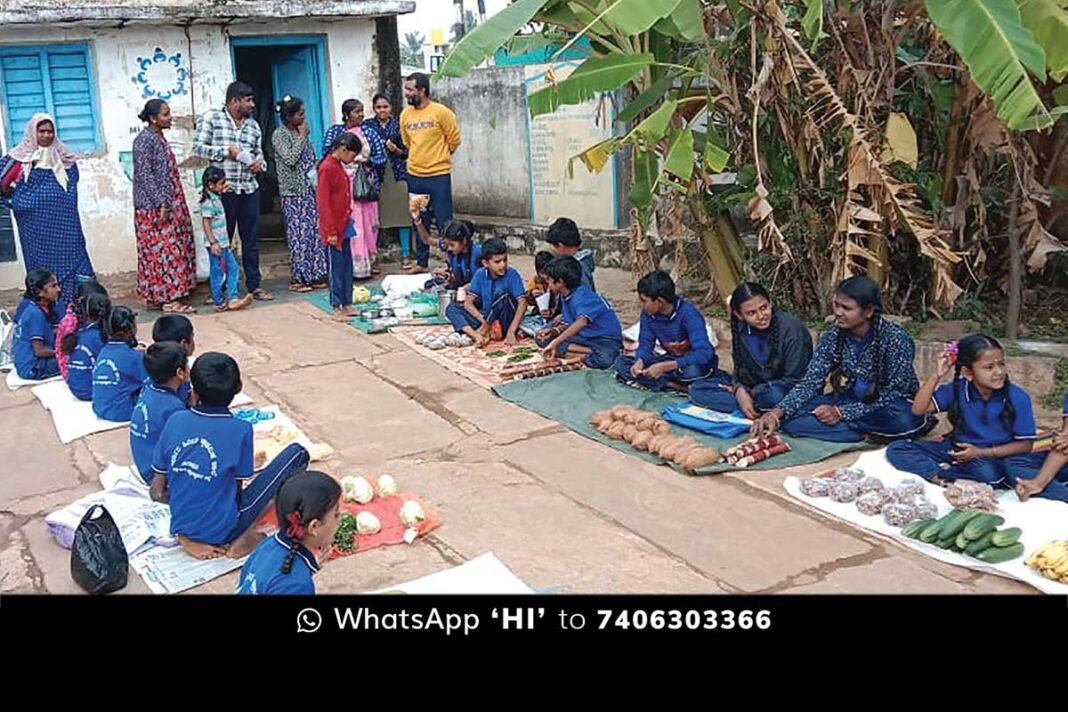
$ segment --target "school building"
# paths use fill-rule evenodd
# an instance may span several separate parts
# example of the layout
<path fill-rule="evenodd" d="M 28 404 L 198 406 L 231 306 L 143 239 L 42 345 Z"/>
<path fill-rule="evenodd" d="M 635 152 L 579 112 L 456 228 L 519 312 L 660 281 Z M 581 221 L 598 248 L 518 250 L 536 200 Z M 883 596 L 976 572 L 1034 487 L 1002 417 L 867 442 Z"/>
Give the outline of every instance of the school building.
<path fill-rule="evenodd" d="M 211 0 L 126 0 L 105 5 L 74 3 L 62 0 L 0 0 L 0 148 L 5 153 L 22 139 L 25 124 L 34 113 L 44 111 L 56 116 L 58 136 L 78 154 L 80 211 L 94 268 L 102 275 L 136 270 L 132 193 L 132 142 L 143 126 L 136 116 L 149 98 L 168 100 L 175 120 L 168 136 L 182 171 L 187 200 L 194 204 L 199 193 L 198 176 L 205 163 L 191 154 L 195 119 L 209 109 L 222 106 L 227 85 L 238 78 L 256 88 L 257 116 L 267 145 L 276 122 L 272 104 L 283 95 L 301 96 L 306 102 L 312 145 L 318 150 L 325 129 L 340 118 L 340 104 L 348 97 L 369 101 L 377 91 L 392 97 L 398 112 L 402 106 L 402 82 L 396 16 L 415 11 L 414 0 Z M 0 208 L 0 289 L 21 287 L 24 275 L 13 219 L 6 208 Z M 271 211 L 276 187 L 269 177 L 263 184 L 265 210 Z M 200 269 L 206 277 L 206 256 L 200 247 Z"/>

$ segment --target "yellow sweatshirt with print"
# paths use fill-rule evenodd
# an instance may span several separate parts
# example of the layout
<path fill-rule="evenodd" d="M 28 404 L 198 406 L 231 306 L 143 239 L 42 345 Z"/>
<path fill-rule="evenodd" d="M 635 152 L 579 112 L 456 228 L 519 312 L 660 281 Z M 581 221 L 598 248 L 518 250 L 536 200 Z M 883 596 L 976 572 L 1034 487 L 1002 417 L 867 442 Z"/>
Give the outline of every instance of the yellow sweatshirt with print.
<path fill-rule="evenodd" d="M 400 119 L 401 137 L 409 152 L 407 168 L 412 175 L 420 177 L 430 177 L 450 174 L 452 167 L 452 154 L 461 144 L 460 134 L 455 115 L 449 108 L 436 102 L 430 102 L 425 108 L 419 109 L 409 106 L 402 110 Z"/>

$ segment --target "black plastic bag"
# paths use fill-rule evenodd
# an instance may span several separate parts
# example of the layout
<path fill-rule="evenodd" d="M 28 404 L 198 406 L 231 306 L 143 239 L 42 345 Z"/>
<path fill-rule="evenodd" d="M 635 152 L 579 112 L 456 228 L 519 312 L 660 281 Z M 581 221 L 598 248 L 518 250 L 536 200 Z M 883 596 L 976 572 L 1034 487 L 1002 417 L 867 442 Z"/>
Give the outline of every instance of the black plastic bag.
<path fill-rule="evenodd" d="M 102 505 L 95 505 L 84 515 L 75 532 L 71 552 L 71 574 L 74 581 L 90 594 L 106 594 L 123 588 L 127 585 L 129 561 L 119 528 L 108 511 Z"/>

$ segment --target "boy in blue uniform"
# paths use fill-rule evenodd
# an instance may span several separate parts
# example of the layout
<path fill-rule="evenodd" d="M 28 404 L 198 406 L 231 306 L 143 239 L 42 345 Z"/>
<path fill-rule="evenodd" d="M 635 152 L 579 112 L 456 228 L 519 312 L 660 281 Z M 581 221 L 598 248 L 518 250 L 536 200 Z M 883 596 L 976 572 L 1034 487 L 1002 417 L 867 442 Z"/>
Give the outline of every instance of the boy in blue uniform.
<path fill-rule="evenodd" d="M 482 245 L 482 268 L 478 269 L 467 288 L 466 301 L 462 304 L 454 302 L 447 307 L 446 315 L 456 332 L 467 334 L 480 347 L 493 340 L 494 324 L 499 324 L 500 334 L 496 340 L 503 338 L 506 343 L 516 344 L 516 334 L 527 306 L 527 293 L 522 279 L 517 270 L 508 266 L 507 245 L 500 238 L 491 238 Z"/>
<path fill-rule="evenodd" d="M 163 428 L 174 413 L 185 410 L 186 402 L 180 395 L 181 386 L 189 384 L 188 359 L 186 351 L 179 342 L 161 341 L 149 346 L 144 357 L 144 364 L 149 376 L 144 385 L 132 413 L 130 425 L 130 445 L 136 469 L 149 485 L 153 482 L 152 459 Z"/>
<path fill-rule="evenodd" d="M 36 269 L 27 274 L 25 281 L 25 293 L 16 310 L 12 349 L 12 359 L 18 376 L 26 380 L 43 380 L 61 375 L 55 352 L 56 320 L 54 312 L 55 305 L 60 296 L 60 288 L 54 274 L 45 269 Z"/>
<path fill-rule="evenodd" d="M 935 482 L 969 479 L 996 486 L 1006 479 L 1010 458 L 1030 454 L 1037 432 L 1031 400 L 1026 391 L 1010 382 L 1006 371 L 1004 352 L 996 339 L 982 335 L 970 335 L 959 341 L 955 363 L 950 353 L 943 354 L 931 376 L 920 387 L 913 400 L 912 413 L 918 416 L 934 412 L 948 412 L 953 428 L 952 435 L 935 442 L 901 441 L 891 443 L 887 450 L 887 460 L 897 468 Z M 952 383 L 937 385 L 951 370 L 955 370 Z"/>
<path fill-rule="evenodd" d="M 173 414 L 163 429 L 153 457 L 151 494 L 154 501 L 169 502 L 171 510 L 171 531 L 188 554 L 201 559 L 225 556 L 239 558 L 250 552 L 261 538 L 252 527 L 272 501 L 280 485 L 291 476 L 306 470 L 310 459 L 307 450 L 297 443 L 291 443 L 258 474 L 254 476 L 254 437 L 252 425 L 233 416 L 227 408 L 242 386 L 238 365 L 231 357 L 220 353 L 205 353 L 194 363 L 191 374 L 193 387 L 199 401 L 196 406 Z M 241 490 L 238 481 L 251 479 L 251 483 Z"/>
<path fill-rule="evenodd" d="M 292 476 L 278 490 L 275 509 L 280 531 L 259 544 L 243 567 L 236 593 L 247 595 L 269 595 L 273 594 L 310 595 L 315 593 L 313 576 L 320 569 L 314 550 L 328 551 L 333 542 L 341 517 L 339 505 L 342 493 L 340 485 L 329 475 L 314 470 Z"/>
<path fill-rule="evenodd" d="M 712 376 L 718 369 L 718 357 L 708 336 L 705 318 L 694 306 L 676 294 L 675 285 L 668 273 L 658 270 L 645 275 L 638 283 L 637 290 L 641 306 L 639 346 L 635 356 L 619 355 L 614 365 L 618 378 L 626 382 L 635 381 L 646 388 L 661 390 L 671 384 L 682 385 Z M 654 350 L 658 343 L 665 352 L 663 356 L 657 356 Z"/>
<path fill-rule="evenodd" d="M 576 223 L 569 218 L 563 217 L 558 219 L 549 227 L 546 242 L 553 247 L 556 256 L 572 256 L 580 263 L 582 270 L 582 285 L 595 292 L 596 288 L 593 275 L 595 264 L 592 251 L 581 248 L 582 242 L 580 233 Z"/>
<path fill-rule="evenodd" d="M 143 353 L 138 349 L 136 315 L 130 308 L 119 306 L 112 309 L 108 319 L 108 341 L 97 357 L 93 372 L 92 405 L 94 413 L 100 418 L 117 422 L 129 421 L 138 396 L 148 375 L 144 365 Z"/>
<path fill-rule="evenodd" d="M 1024 502 L 1032 496 L 1056 500 L 1068 503 L 1068 392 L 1066 394 L 1062 412 L 1063 419 L 1061 431 L 1055 436 L 1052 448 L 1047 454 L 1039 453 L 1032 453 L 1008 458 L 1006 465 L 1007 477 L 1014 488 L 1019 499 Z"/>
<path fill-rule="evenodd" d="M 192 360 L 196 349 L 193 324 L 186 316 L 179 314 L 166 314 L 156 319 L 153 325 L 153 342 L 160 342 L 170 341 L 179 343 L 185 350 L 188 359 Z M 180 384 L 178 394 L 188 406 L 194 405 L 191 386 L 188 379 Z"/>
<path fill-rule="evenodd" d="M 611 368 L 622 350 L 622 328 L 614 311 L 604 298 L 582 284 L 582 269 L 575 257 L 557 257 L 546 267 L 550 291 L 561 296 L 561 315 L 557 317 L 555 326 L 536 335 L 539 344 L 543 344 L 543 355 L 547 358 L 571 356 L 582 356 L 585 364 L 590 368 L 603 369 Z"/>

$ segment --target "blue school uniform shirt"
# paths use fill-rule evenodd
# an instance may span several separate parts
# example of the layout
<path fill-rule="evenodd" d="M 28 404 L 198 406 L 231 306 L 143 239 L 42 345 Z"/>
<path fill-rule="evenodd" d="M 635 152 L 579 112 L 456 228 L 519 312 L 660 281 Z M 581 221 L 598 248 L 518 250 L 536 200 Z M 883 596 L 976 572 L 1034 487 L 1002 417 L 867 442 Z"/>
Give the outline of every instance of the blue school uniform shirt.
<path fill-rule="evenodd" d="M 491 277 L 486 267 L 481 267 L 475 273 L 467 289 L 476 297 L 476 305 L 483 310 L 488 309 L 499 295 L 507 293 L 518 299 L 526 294 L 525 286 L 519 272 L 510 266 L 502 277 L 495 279 Z"/>
<path fill-rule="evenodd" d="M 622 329 L 616 313 L 603 297 L 587 287 L 581 285 L 562 298 L 562 322 L 573 325 L 580 317 L 586 317 L 590 323 L 579 332 L 583 338 L 589 339 L 600 338 L 613 338 L 622 341 Z"/>
<path fill-rule="evenodd" d="M 254 473 L 253 454 L 254 438 L 252 425 L 233 416 L 226 407 L 200 404 L 190 409 L 174 413 L 164 427 L 152 459 L 152 472 L 166 476 L 171 512 L 171 531 L 173 535 L 182 534 L 195 541 L 215 545 L 225 544 L 238 520 L 239 480 L 250 478 Z"/>
<path fill-rule="evenodd" d="M 747 331 L 745 335 L 746 342 L 753 357 L 759 365 L 764 366 L 767 364 L 768 356 L 768 348 L 769 334 L 767 330 L 764 331 L 754 330 L 747 325 Z"/>
<path fill-rule="evenodd" d="M 291 540 L 282 533 L 277 534 L 264 540 L 256 547 L 242 568 L 239 583 L 235 593 L 241 595 L 313 595 L 315 591 L 313 576 L 320 568 L 316 558 L 307 548 L 299 543 L 293 556 L 291 568 L 288 574 L 282 573 L 282 566 L 290 551 Z"/>
<path fill-rule="evenodd" d="M 77 345 L 68 357 L 68 386 L 75 397 L 83 401 L 91 401 L 93 393 L 93 376 L 96 360 L 104 346 L 103 336 L 99 324 L 89 324 L 77 330 Z"/>
<path fill-rule="evenodd" d="M 453 276 L 455 286 L 463 286 L 471 282 L 475 272 L 481 268 L 481 245 L 474 243 L 469 246 L 469 251 L 461 255 L 456 255 L 450 252 L 448 254 L 449 269 Z"/>
<path fill-rule="evenodd" d="M 640 316 L 639 343 L 636 356 L 648 365 L 655 361 L 654 349 L 657 342 L 677 363 L 679 368 L 698 367 L 705 371 L 718 369 L 718 357 L 708 337 L 705 319 L 696 307 L 681 297 L 677 297 L 671 315 L 648 315 L 643 311 Z"/>
<path fill-rule="evenodd" d="M 872 344 L 874 335 L 874 330 L 869 330 L 864 336 L 859 339 L 851 334 L 847 335 L 847 344 L 855 359 L 859 358 L 860 354 Z M 859 400 L 864 397 L 868 389 L 869 382 L 861 376 L 857 376 L 853 384 L 852 391 L 853 397 Z"/>
<path fill-rule="evenodd" d="M 32 340 L 42 340 L 44 348 L 55 349 L 55 325 L 49 315 L 35 302 L 29 299 L 23 298 L 17 307 L 14 319 L 15 323 L 12 348 L 12 359 L 19 377 L 29 378 L 38 359 L 34 351 Z"/>
<path fill-rule="evenodd" d="M 143 354 L 127 343 L 113 341 L 104 345 L 97 357 L 93 372 L 92 403 L 94 413 L 101 418 L 117 422 L 125 422 L 130 420 L 134 405 L 148 375 L 145 369 Z"/>
<path fill-rule="evenodd" d="M 596 292 L 596 288 L 593 275 L 595 269 L 595 265 L 593 253 L 590 250 L 584 249 L 578 251 L 574 256 L 582 268 L 582 285 Z"/>
<path fill-rule="evenodd" d="M 952 406 L 955 391 L 961 417 L 953 435 L 954 441 L 973 444 L 981 448 L 990 448 L 1016 440 L 1033 440 L 1037 438 L 1037 430 L 1030 396 L 1025 390 L 1010 382 L 1006 394 L 1003 390 L 992 394 L 990 400 L 984 400 L 972 381 L 962 378 L 954 383 L 944 384 L 938 387 L 933 394 L 933 400 L 938 412 L 948 412 Z M 1006 398 L 1011 403 L 1015 411 L 1011 426 L 1006 426 L 1001 417 L 1005 407 Z"/>
<path fill-rule="evenodd" d="M 149 379 L 146 380 L 134 407 L 130 422 L 130 446 L 136 468 L 143 478 L 150 483 L 152 479 L 152 461 L 158 441 L 166 424 L 172 415 L 185 409 L 186 401 L 181 398 L 180 393 L 158 384 Z"/>

